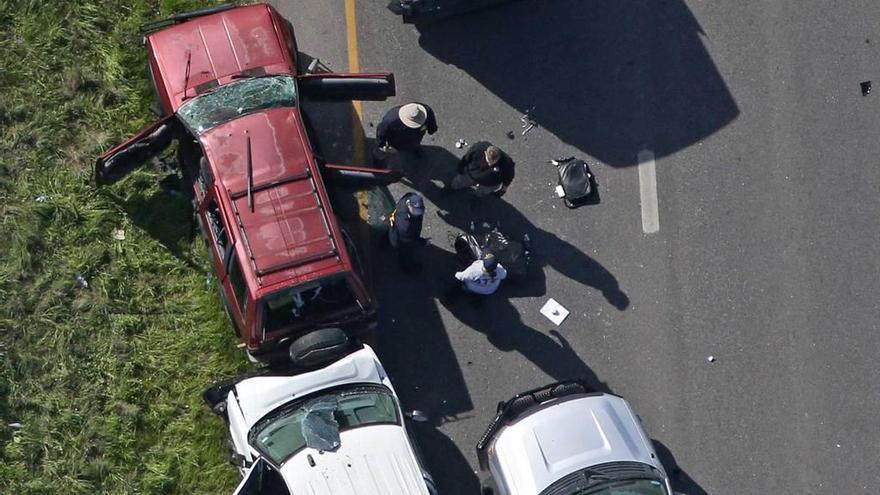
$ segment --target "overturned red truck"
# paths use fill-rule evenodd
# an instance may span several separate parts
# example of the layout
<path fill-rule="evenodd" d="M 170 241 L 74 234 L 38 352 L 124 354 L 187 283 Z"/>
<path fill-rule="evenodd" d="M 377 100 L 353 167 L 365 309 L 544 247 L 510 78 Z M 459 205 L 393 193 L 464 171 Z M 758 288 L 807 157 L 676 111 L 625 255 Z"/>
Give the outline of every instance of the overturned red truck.
<path fill-rule="evenodd" d="M 352 241 L 333 211 L 324 178 L 328 175 L 360 174 L 393 180 L 393 174 L 385 170 L 324 164 L 312 149 L 300 105 L 301 99 L 382 100 L 395 94 L 393 74 L 314 74 L 298 69 L 298 51 L 291 24 L 268 4 L 237 7 L 229 5 L 180 14 L 145 28 L 153 30 L 145 36 L 149 70 L 162 118 L 102 156 L 96 163 L 96 181 L 100 184 L 114 183 L 176 141 L 182 175 L 192 184 L 197 221 L 210 249 L 224 304 L 251 357 L 261 361 L 341 345 L 341 337 L 359 338 L 374 328 L 376 306 L 365 282 Z"/>

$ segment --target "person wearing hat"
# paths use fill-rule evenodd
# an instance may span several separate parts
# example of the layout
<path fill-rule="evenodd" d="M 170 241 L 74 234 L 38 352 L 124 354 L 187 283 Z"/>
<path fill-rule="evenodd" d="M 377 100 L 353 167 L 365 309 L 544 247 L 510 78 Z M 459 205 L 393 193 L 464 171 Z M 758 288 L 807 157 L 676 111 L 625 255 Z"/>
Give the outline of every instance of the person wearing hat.
<path fill-rule="evenodd" d="M 376 140 L 377 150 L 389 146 L 399 151 L 409 152 L 420 154 L 421 142 L 425 134 L 434 134 L 438 129 L 434 112 L 429 106 L 423 103 L 414 102 L 391 108 L 386 114 L 377 127 Z"/>
<path fill-rule="evenodd" d="M 509 156 L 497 147 L 486 141 L 481 141 L 472 145 L 461 159 L 458 166 L 458 173 L 449 184 L 450 189 L 455 190 L 470 188 L 475 192 L 476 196 L 481 197 L 493 194 L 499 197 L 504 194 L 515 175 L 515 164 Z"/>
<path fill-rule="evenodd" d="M 421 238 L 421 232 L 425 208 L 422 196 L 417 193 L 411 192 L 401 197 L 396 206 L 389 217 L 390 226 L 389 231 L 389 244 L 397 251 L 399 264 L 405 270 L 419 269 L 419 265 L 414 260 L 414 252 L 417 246 L 431 245 L 431 238 Z"/>
<path fill-rule="evenodd" d="M 506 278 L 507 272 L 503 266 L 499 264 L 494 254 L 490 252 L 485 254 L 479 259 L 475 260 L 472 264 L 462 271 L 455 273 L 455 278 L 463 283 L 466 290 L 475 294 L 488 295 L 493 294 L 498 288 L 502 280 Z"/>

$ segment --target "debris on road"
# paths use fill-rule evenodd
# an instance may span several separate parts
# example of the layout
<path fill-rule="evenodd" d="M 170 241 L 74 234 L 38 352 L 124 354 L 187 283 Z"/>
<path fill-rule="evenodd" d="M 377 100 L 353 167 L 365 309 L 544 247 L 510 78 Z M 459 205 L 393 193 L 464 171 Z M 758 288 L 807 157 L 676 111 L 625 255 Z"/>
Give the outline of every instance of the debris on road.
<path fill-rule="evenodd" d="M 468 145 L 467 141 L 465 139 L 461 139 L 461 138 L 457 140 L 456 139 L 455 146 L 457 149 L 461 149 Z"/>
<path fill-rule="evenodd" d="M 716 358 L 712 355 L 711 355 L 707 357 L 707 361 L 711 363 L 714 362 L 715 362 Z"/>
<path fill-rule="evenodd" d="M 863 96 L 868 96 L 871 92 L 872 86 L 871 81 L 865 81 L 860 83 L 860 85 L 861 91 Z"/>
<path fill-rule="evenodd" d="M 552 321 L 555 325 L 559 326 L 566 318 L 569 314 L 569 311 L 551 297 L 540 310 L 540 313 Z"/>
<path fill-rule="evenodd" d="M 515 137 L 515 135 L 513 131 L 507 131 L 505 134 L 508 139 L 513 140 Z"/>
<path fill-rule="evenodd" d="M 531 118 L 530 113 L 535 108 L 532 107 L 526 111 L 520 118 L 523 130 L 521 134 L 524 136 L 538 124 Z"/>

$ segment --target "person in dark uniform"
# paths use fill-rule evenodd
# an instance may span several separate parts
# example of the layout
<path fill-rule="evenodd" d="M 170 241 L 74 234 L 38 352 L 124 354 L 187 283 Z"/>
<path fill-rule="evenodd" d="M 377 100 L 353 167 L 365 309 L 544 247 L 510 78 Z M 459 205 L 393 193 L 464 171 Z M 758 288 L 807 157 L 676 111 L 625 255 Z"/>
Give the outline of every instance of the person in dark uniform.
<path fill-rule="evenodd" d="M 401 268 L 407 271 L 418 270 L 421 266 L 414 260 L 416 247 L 431 245 L 431 238 L 421 238 L 421 232 L 425 208 L 423 198 L 418 193 L 410 192 L 401 197 L 390 216 L 389 241 L 390 245 L 396 250 Z"/>
<path fill-rule="evenodd" d="M 426 104 L 414 102 L 394 107 L 389 110 L 377 127 L 376 140 L 377 150 L 386 151 L 389 146 L 399 151 L 410 152 L 421 156 L 421 142 L 425 134 L 434 134 L 438 129 L 435 115 L 432 109 Z"/>
<path fill-rule="evenodd" d="M 515 164 L 511 158 L 497 147 L 488 142 L 482 141 L 472 145 L 461 159 L 458 166 L 458 173 L 452 180 L 449 186 L 452 190 L 472 189 L 477 197 L 482 197 L 492 194 L 500 197 L 506 192 L 507 188 L 514 178 L 515 174 Z"/>

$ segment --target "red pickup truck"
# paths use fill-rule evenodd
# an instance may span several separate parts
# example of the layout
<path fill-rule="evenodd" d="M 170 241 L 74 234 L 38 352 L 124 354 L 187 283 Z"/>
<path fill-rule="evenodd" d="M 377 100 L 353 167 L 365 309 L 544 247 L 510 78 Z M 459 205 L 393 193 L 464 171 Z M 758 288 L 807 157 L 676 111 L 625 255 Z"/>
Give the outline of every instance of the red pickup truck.
<path fill-rule="evenodd" d="M 251 357 L 264 362 L 285 354 L 297 338 L 319 329 L 339 328 L 346 337 L 358 338 L 374 328 L 376 307 L 358 264 L 354 246 L 333 211 L 323 176 L 329 174 L 370 174 L 374 177 L 390 177 L 389 171 L 323 164 L 313 151 L 300 108 L 301 99 L 381 100 L 395 94 L 392 74 L 307 74 L 297 70 L 297 49 L 292 26 L 267 4 L 237 7 L 229 5 L 178 15 L 150 27 L 155 30 L 145 36 L 150 74 L 163 117 L 126 142 L 108 151 L 96 162 L 96 181 L 100 184 L 114 183 L 177 140 L 180 166 L 192 185 L 198 224 L 209 245 L 225 306 Z M 325 332 L 316 339 L 314 335 L 301 345 L 327 347 L 339 332 Z"/>

